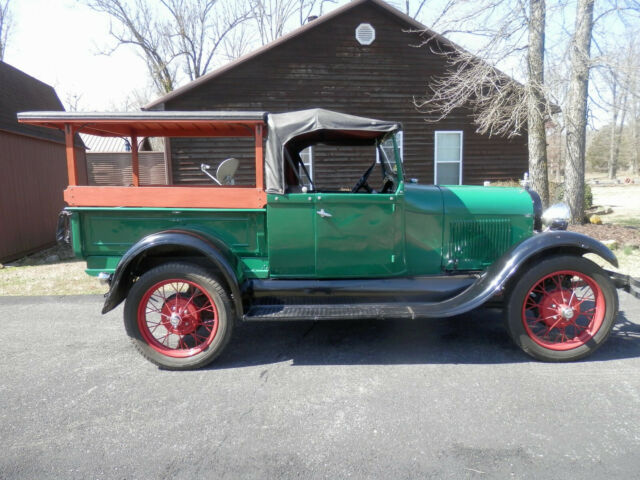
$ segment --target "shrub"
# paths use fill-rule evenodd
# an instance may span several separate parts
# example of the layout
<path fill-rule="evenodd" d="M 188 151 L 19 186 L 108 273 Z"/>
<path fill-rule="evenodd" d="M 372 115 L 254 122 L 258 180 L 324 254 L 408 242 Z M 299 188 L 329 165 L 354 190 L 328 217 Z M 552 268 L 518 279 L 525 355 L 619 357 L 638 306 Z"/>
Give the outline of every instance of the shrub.
<path fill-rule="evenodd" d="M 554 183 L 550 182 L 550 193 L 551 203 L 555 203 L 559 202 L 564 201 L 564 185 L 560 183 Z M 587 209 L 591 208 L 593 205 L 593 195 L 591 187 L 589 184 L 585 184 L 584 191 L 584 208 Z"/>

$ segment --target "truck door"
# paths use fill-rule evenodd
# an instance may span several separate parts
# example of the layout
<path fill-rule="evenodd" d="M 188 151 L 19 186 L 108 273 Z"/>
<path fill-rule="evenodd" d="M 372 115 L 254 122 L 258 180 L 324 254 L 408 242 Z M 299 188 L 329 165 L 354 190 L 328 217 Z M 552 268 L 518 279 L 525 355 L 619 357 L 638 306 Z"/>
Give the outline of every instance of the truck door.
<path fill-rule="evenodd" d="M 402 206 L 397 194 L 363 193 L 317 193 L 315 204 L 316 246 L 316 275 L 320 278 L 375 277 L 389 276 L 400 273 L 404 270 L 404 262 L 402 234 Z"/>
<path fill-rule="evenodd" d="M 316 272 L 315 247 L 315 228 L 316 216 L 314 208 L 315 200 L 315 194 L 295 193 L 286 194 L 269 194 L 267 202 L 267 226 L 270 275 L 274 277 L 307 278 L 314 277 Z"/>

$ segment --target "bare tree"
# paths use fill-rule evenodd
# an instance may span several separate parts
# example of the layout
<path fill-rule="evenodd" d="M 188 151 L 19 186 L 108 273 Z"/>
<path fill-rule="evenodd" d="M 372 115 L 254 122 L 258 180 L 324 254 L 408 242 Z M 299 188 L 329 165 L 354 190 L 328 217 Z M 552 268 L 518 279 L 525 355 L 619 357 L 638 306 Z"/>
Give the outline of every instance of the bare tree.
<path fill-rule="evenodd" d="M 411 0 L 405 0 L 405 14 L 415 19 L 419 18 L 423 10 L 423 7 L 427 4 L 427 0 L 418 0 L 416 6 L 412 8 Z"/>
<path fill-rule="evenodd" d="M 313 14 L 322 15 L 323 11 L 324 5 L 328 3 L 336 3 L 336 0 L 249 0 L 255 25 L 262 45 L 264 45 L 284 35 L 288 29 L 292 27 L 294 22 L 297 20 L 298 26 L 305 24 Z"/>
<path fill-rule="evenodd" d="M 618 64 L 618 70 L 623 78 L 622 82 L 622 86 L 625 90 L 625 102 L 623 102 L 623 118 L 618 129 L 620 133 L 621 138 L 623 133 L 629 141 L 629 146 L 630 160 L 629 165 L 630 173 L 635 176 L 640 174 L 639 162 L 640 158 L 640 43 L 637 38 L 631 38 L 626 49 L 626 54 Z M 626 118 L 628 118 L 628 125 L 626 130 L 624 124 Z M 619 45 L 618 49 L 615 53 L 619 53 Z M 625 113 L 628 117 L 624 117 Z M 620 57 L 615 56 L 616 59 Z"/>
<path fill-rule="evenodd" d="M 68 92 L 65 96 L 65 103 L 68 111 L 73 112 L 81 110 L 81 104 L 82 94 L 75 92 Z"/>
<path fill-rule="evenodd" d="M 204 75 L 210 68 L 213 60 L 227 36 L 237 27 L 248 19 L 250 12 L 239 2 L 223 2 L 219 0 L 160 0 L 171 16 L 171 22 L 168 30 L 172 38 L 173 53 L 177 56 L 184 56 L 184 70 L 190 81 Z"/>
<path fill-rule="evenodd" d="M 611 94 L 611 103 L 610 107 L 612 116 L 610 138 L 608 168 L 608 178 L 615 179 L 617 175 L 618 161 L 622 131 L 624 127 L 627 105 L 628 88 L 624 80 L 624 72 L 618 70 L 619 65 L 608 66 L 608 77 Z"/>
<path fill-rule="evenodd" d="M 445 75 L 430 80 L 427 95 L 416 102 L 418 108 L 431 116 L 429 121 L 439 121 L 457 109 L 471 107 L 478 133 L 511 137 L 522 133 L 527 130 L 529 142 L 529 168 L 534 188 L 540 194 L 545 206 L 549 201 L 545 124 L 551 115 L 551 105 L 546 96 L 544 86 L 544 68 L 546 4 L 544 0 L 518 0 L 514 2 L 503 0 L 488 0 L 477 2 L 471 6 L 463 0 L 448 0 L 437 20 L 449 18 L 445 33 L 463 33 L 485 39 L 485 44 L 473 54 L 459 49 L 431 49 L 446 56 L 449 68 Z M 525 86 L 496 69 L 492 64 L 509 56 L 516 56 L 523 51 L 528 51 L 525 73 L 526 79 Z M 428 35 L 427 45 L 438 41 L 436 35 Z M 457 7 L 460 13 L 451 19 Z"/>
<path fill-rule="evenodd" d="M 631 50 L 631 56 L 634 60 L 633 68 L 631 72 L 630 80 L 631 128 L 632 143 L 631 150 L 631 173 L 635 176 L 640 175 L 640 85 L 640 62 L 638 59 L 639 49 L 635 43 Z"/>
<path fill-rule="evenodd" d="M 183 72 L 187 79 L 193 80 L 205 74 L 214 64 L 218 55 L 223 59 L 224 42 L 233 31 L 250 17 L 250 11 L 243 3 L 232 0 L 162 0 L 158 3 L 147 0 L 85 0 L 88 5 L 95 10 L 110 15 L 112 23 L 110 31 L 111 35 L 116 41 L 116 46 L 105 53 L 110 53 L 122 45 L 133 45 L 146 63 L 155 86 L 159 93 L 170 92 L 175 88 L 179 70 Z"/>
<path fill-rule="evenodd" d="M 5 51 L 10 38 L 12 23 L 11 13 L 9 9 L 10 4 L 11 0 L 0 0 L 0 61 L 4 60 Z"/>
<path fill-rule="evenodd" d="M 528 65 L 527 95 L 526 99 L 528 108 L 527 121 L 528 138 L 529 170 L 532 182 L 532 187 L 540 196 L 544 206 L 549 206 L 549 191 L 547 157 L 547 143 L 545 123 L 548 117 L 548 111 L 544 88 L 545 21 L 546 15 L 546 9 L 545 0 L 530 0 L 530 8 L 528 26 L 528 34 L 529 42 L 527 67 Z"/>
<path fill-rule="evenodd" d="M 87 0 L 87 5 L 97 11 L 107 13 L 111 18 L 110 34 L 118 42 L 112 49 L 103 53 L 110 54 L 122 45 L 133 45 L 146 64 L 154 84 L 159 93 L 166 93 L 174 90 L 176 78 L 176 67 L 173 63 L 176 56 L 171 40 L 168 24 L 157 18 L 156 11 L 149 6 L 146 0 L 136 0 L 130 3 L 125 0 Z"/>
<path fill-rule="evenodd" d="M 571 223 L 578 224 L 584 222 L 584 191 L 587 109 L 591 45 L 593 26 L 594 0 L 579 0 L 576 9 L 575 29 L 570 43 L 571 61 L 571 76 L 569 86 L 568 104 L 565 113 L 567 154 L 565 172 L 565 198 L 571 210 Z"/>
<path fill-rule="evenodd" d="M 224 56 L 226 60 L 234 60 L 250 52 L 252 48 L 256 43 L 255 31 L 249 27 L 246 22 L 229 32 L 229 34 L 225 36 L 222 47 Z"/>

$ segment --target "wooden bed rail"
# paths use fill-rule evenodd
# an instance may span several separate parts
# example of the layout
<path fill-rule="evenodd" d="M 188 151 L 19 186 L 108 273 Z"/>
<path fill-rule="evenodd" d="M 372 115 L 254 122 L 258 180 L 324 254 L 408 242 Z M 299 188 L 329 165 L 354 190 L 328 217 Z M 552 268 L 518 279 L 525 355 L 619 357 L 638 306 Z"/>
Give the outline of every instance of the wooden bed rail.
<path fill-rule="evenodd" d="M 29 112 L 19 115 L 19 122 L 64 130 L 65 138 L 69 187 L 64 191 L 64 200 L 72 207 L 140 207 L 195 208 L 263 208 L 266 204 L 266 195 L 264 187 L 264 114 L 259 112 L 148 112 L 113 114 L 104 114 L 52 112 Z M 144 136 L 177 137 L 255 137 L 255 175 L 256 183 L 254 187 L 240 186 L 140 186 L 138 150 L 137 139 Z M 132 186 L 78 186 L 78 170 L 76 153 L 74 148 L 75 134 L 81 132 L 104 136 L 130 137 L 131 150 Z"/>

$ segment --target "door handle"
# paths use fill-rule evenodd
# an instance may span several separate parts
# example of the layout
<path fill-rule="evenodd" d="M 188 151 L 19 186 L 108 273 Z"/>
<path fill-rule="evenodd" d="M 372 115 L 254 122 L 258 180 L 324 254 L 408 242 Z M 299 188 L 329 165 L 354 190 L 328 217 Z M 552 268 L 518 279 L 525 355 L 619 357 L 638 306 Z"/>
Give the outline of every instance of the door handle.
<path fill-rule="evenodd" d="M 317 211 L 317 214 L 324 218 L 331 217 L 332 217 L 332 215 L 323 209 Z"/>

